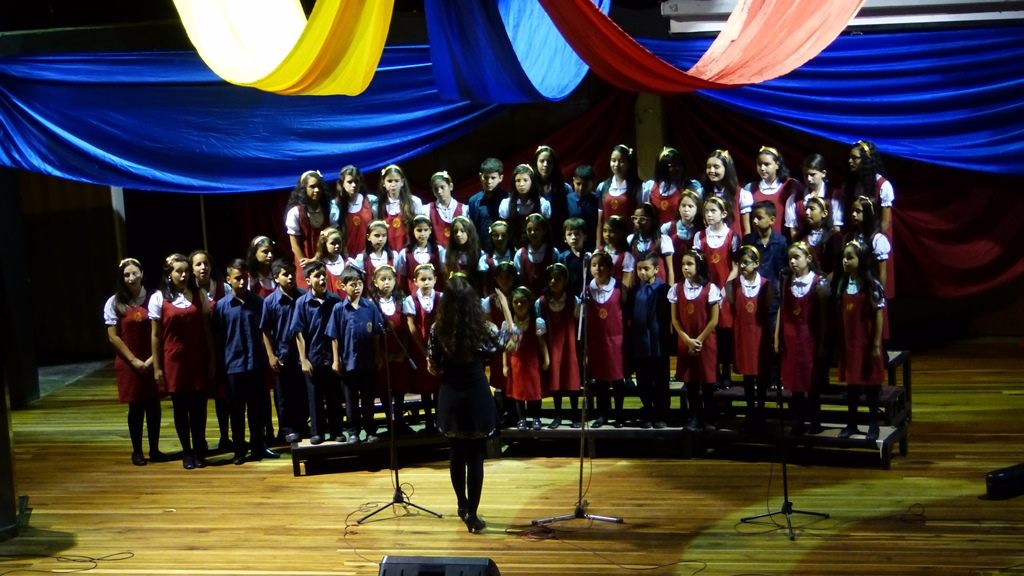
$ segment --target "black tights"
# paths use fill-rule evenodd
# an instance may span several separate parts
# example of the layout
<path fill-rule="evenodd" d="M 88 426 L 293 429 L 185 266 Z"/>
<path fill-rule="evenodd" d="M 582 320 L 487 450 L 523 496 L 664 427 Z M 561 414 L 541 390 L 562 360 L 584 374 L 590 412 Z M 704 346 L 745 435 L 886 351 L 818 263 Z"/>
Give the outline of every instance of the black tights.
<path fill-rule="evenodd" d="M 456 495 L 459 508 L 467 511 L 468 515 L 476 515 L 481 498 L 484 475 L 484 462 L 486 454 L 486 439 L 454 439 L 450 439 L 450 474 L 452 485 Z"/>
<path fill-rule="evenodd" d="M 142 453 L 143 422 L 146 421 L 150 452 L 151 454 L 159 452 L 159 437 L 161 421 L 161 405 L 159 400 L 130 403 L 128 411 L 128 425 L 133 452 Z"/>
<path fill-rule="evenodd" d="M 869 423 L 876 425 L 879 411 L 879 399 L 881 388 L 880 386 L 866 385 L 848 385 L 848 416 L 849 420 L 848 424 L 855 428 L 857 424 L 857 414 L 859 402 L 859 397 L 861 393 L 865 393 L 868 403 L 870 416 Z"/>
<path fill-rule="evenodd" d="M 529 401 L 516 400 L 516 409 L 518 418 L 520 421 L 529 420 L 536 420 L 540 418 L 540 414 L 542 402 L 541 400 Z"/>
<path fill-rule="evenodd" d="M 625 381 L 621 380 L 610 381 L 594 380 L 594 395 L 596 400 L 596 404 L 598 417 L 617 421 L 621 420 L 625 393 Z M 614 396 L 614 412 L 612 412 L 612 399 Z"/>
<path fill-rule="evenodd" d="M 184 455 L 192 455 L 205 456 L 206 447 L 207 401 L 202 392 L 179 392 L 171 394 L 175 427 Z"/>

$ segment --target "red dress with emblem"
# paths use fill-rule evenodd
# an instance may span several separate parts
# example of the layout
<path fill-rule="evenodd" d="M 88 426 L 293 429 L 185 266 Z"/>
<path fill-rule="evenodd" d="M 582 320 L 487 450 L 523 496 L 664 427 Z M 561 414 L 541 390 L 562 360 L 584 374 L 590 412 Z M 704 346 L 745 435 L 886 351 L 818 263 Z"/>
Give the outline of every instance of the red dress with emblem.
<path fill-rule="evenodd" d="M 410 353 L 417 367 L 417 372 L 411 380 L 409 391 L 417 393 L 427 393 L 436 394 L 440 389 L 441 377 L 430 374 L 427 369 L 427 359 L 418 346 L 414 345 L 410 347 Z M 425 343 L 429 341 L 431 328 L 436 318 L 438 304 L 441 294 L 435 289 L 432 293 L 434 303 L 433 307 L 429 313 L 423 308 L 415 292 L 413 292 L 412 300 L 415 306 L 415 323 L 420 335 Z"/>
<path fill-rule="evenodd" d="M 140 374 L 118 354 L 115 354 L 114 366 L 119 399 L 120 403 L 132 403 L 154 401 L 161 397 L 151 369 Z M 128 306 L 123 316 L 118 319 L 117 329 L 118 335 L 132 354 L 143 362 L 152 356 L 151 337 L 151 325 L 145 302 L 142 306 Z"/>
<path fill-rule="evenodd" d="M 708 241 L 706 229 L 701 236 L 701 250 L 705 257 L 709 271 L 710 279 L 719 289 L 724 291 L 724 287 L 732 268 L 732 246 L 735 232 L 730 229 L 726 234 L 725 240 L 719 248 L 711 248 Z M 727 302 L 723 301 L 721 306 L 718 328 L 733 328 L 733 317 L 731 309 Z"/>
<path fill-rule="evenodd" d="M 300 234 L 297 240 L 304 254 L 293 254 L 296 271 L 295 280 L 298 287 L 304 290 L 308 290 L 309 286 L 303 273 L 299 259 L 307 256 L 311 259 L 315 253 L 320 232 L 330 226 L 330 206 L 322 204 L 320 210 L 324 215 L 323 222 L 320 227 L 313 226 L 303 205 L 297 205 Z"/>
<path fill-rule="evenodd" d="M 377 267 L 368 253 L 364 254 L 363 265 L 365 271 L 364 282 L 364 286 L 368 287 L 373 285 L 373 278 Z M 386 246 L 383 251 L 388 265 L 395 266 L 395 259 L 394 254 Z M 403 277 L 400 272 L 396 268 L 396 288 L 400 288 Z"/>
<path fill-rule="evenodd" d="M 366 196 L 363 194 L 362 205 L 358 212 L 346 214 L 347 226 L 346 253 L 349 257 L 353 257 L 357 254 L 362 253 L 366 245 L 366 238 L 368 225 L 372 220 L 373 216 L 369 202 Z"/>
<path fill-rule="evenodd" d="M 509 368 L 509 375 L 507 381 L 507 396 L 512 399 L 523 401 L 534 401 L 541 400 L 543 396 L 541 382 L 540 355 L 540 348 L 535 319 L 531 318 L 526 327 L 522 330 L 521 339 L 518 348 L 510 353 Z"/>
<path fill-rule="evenodd" d="M 590 376 L 596 380 L 605 381 L 616 381 L 624 378 L 624 332 L 623 313 L 621 305 L 621 285 L 617 282 L 608 301 L 602 304 L 597 302 L 595 298 L 588 298 L 586 304 L 586 330 Z"/>
<path fill-rule="evenodd" d="M 543 379 L 543 393 L 546 398 L 556 392 L 580 391 L 580 378 L 576 347 L 575 298 L 565 294 L 565 305 L 561 311 L 554 311 L 550 306 L 548 296 L 540 297 L 541 314 L 546 323 L 549 346 L 550 366 Z"/>
<path fill-rule="evenodd" d="M 775 194 L 771 195 L 767 195 L 761 192 L 759 185 L 760 181 L 755 181 L 750 183 L 750 187 L 754 205 L 763 201 L 768 201 L 775 205 L 776 211 L 776 218 L 772 228 L 777 232 L 782 233 L 784 224 L 785 205 L 789 197 L 793 194 L 797 187 L 798 183 L 792 178 L 787 178 L 785 182 L 780 185 Z M 753 225 L 751 231 L 755 231 Z"/>
<path fill-rule="evenodd" d="M 734 323 L 733 327 L 734 357 L 734 370 L 739 374 L 746 376 L 768 375 L 770 371 L 771 349 L 766 328 L 769 325 L 767 315 L 770 302 L 766 301 L 770 293 L 766 288 L 768 280 L 761 275 L 758 294 L 754 297 L 747 297 L 743 289 L 741 276 L 732 281 Z"/>
<path fill-rule="evenodd" d="M 623 269 L 626 251 L 620 249 L 612 258 L 612 268 L 610 273 L 611 277 L 615 279 L 618 285 L 622 284 L 624 273 Z"/>
<path fill-rule="evenodd" d="M 529 288 L 535 297 L 542 293 L 544 289 L 547 285 L 548 277 L 547 267 L 551 265 L 554 261 L 554 250 L 549 246 L 545 246 L 542 261 L 535 263 L 529 259 L 528 248 L 525 246 L 519 249 L 519 258 L 520 270 L 519 279 L 520 285 Z"/>
<path fill-rule="evenodd" d="M 340 275 L 335 275 L 330 272 L 330 269 L 325 267 L 325 271 L 327 280 L 327 290 L 336 294 L 341 298 L 343 302 L 347 299 L 347 293 L 344 288 Z"/>
<path fill-rule="evenodd" d="M 405 277 L 406 283 L 406 293 L 415 295 L 417 288 L 415 282 L 415 276 L 414 271 L 421 264 L 415 260 L 413 254 L 415 249 L 409 248 L 405 248 L 405 270 L 397 270 L 401 275 Z M 435 290 L 442 290 L 445 279 L 441 267 L 441 261 L 438 249 L 432 246 L 429 263 L 433 265 L 436 279 Z"/>
<path fill-rule="evenodd" d="M 452 223 L 444 220 L 437 208 L 436 202 L 427 205 L 428 214 L 432 224 L 434 237 L 438 246 L 447 248 L 452 231 Z M 461 215 L 466 215 L 466 205 L 461 204 L 454 199 L 450 199 L 450 204 L 455 204 L 452 208 L 453 219 Z"/>
<path fill-rule="evenodd" d="M 815 291 L 819 276 L 814 274 L 811 281 L 811 287 L 803 297 L 798 298 L 793 295 L 791 290 L 792 276 L 788 276 L 783 282 L 781 288 L 780 319 L 779 333 L 782 346 L 781 363 L 781 382 L 784 389 L 794 392 L 810 392 L 813 387 L 813 376 L 815 372 L 817 333 L 817 315 L 823 312 L 818 309 Z"/>
<path fill-rule="evenodd" d="M 868 293 L 862 290 L 855 294 L 843 294 L 841 301 L 840 321 L 843 327 L 839 333 L 841 340 L 837 348 L 839 380 L 851 384 L 881 386 L 884 378 L 884 366 L 882 356 L 872 357 L 873 339 L 876 322 L 877 309 L 872 304 Z"/>
<path fill-rule="evenodd" d="M 662 195 L 661 191 L 661 187 L 664 183 L 655 181 L 652 186 L 650 194 L 650 202 L 656 208 L 659 219 L 658 225 L 660 226 L 672 221 L 678 212 L 678 206 L 682 195 L 680 189 L 671 195 L 667 196 Z"/>
<path fill-rule="evenodd" d="M 691 384 L 708 384 L 716 381 L 717 354 L 717 336 L 712 330 L 702 345 L 699 355 L 690 355 L 689 350 L 680 336 L 678 340 L 676 379 Z M 709 297 L 711 284 L 705 284 L 696 298 L 688 301 L 685 296 L 684 283 L 680 281 L 677 285 L 677 308 L 679 319 L 686 334 L 692 338 L 699 336 L 705 329 L 710 319 Z"/>
<path fill-rule="evenodd" d="M 603 221 L 607 221 L 612 216 L 618 215 L 628 220 L 635 212 L 637 208 L 637 195 L 635 190 L 627 190 L 622 196 L 612 196 L 606 189 L 602 195 L 602 201 Z M 598 235 L 602 232 L 598 230 Z"/>
<path fill-rule="evenodd" d="M 383 314 L 383 319 L 391 328 L 387 334 L 382 335 L 382 349 L 388 363 L 386 367 L 382 365 L 377 371 L 376 390 L 379 395 L 386 395 L 388 387 L 388 375 L 390 375 L 391 388 L 393 392 L 405 392 L 409 390 L 412 379 L 409 365 L 398 343 L 396 337 L 411 353 L 408 325 L 402 313 L 402 302 L 394 297 L 395 307 L 394 314 Z M 401 360 L 387 360 L 392 355 L 401 355 Z"/>
<path fill-rule="evenodd" d="M 405 249 L 408 242 L 409 236 L 407 228 L 407 223 L 403 221 L 402 213 L 400 210 L 398 214 L 392 215 L 385 213 L 383 220 L 388 225 L 388 245 L 392 251 L 399 252 Z"/>
<path fill-rule="evenodd" d="M 190 305 L 183 309 L 175 307 L 165 299 L 161 309 L 163 366 L 168 393 L 191 392 L 207 392 L 209 362 L 202 303 L 200 290 L 192 290 L 192 299 Z"/>

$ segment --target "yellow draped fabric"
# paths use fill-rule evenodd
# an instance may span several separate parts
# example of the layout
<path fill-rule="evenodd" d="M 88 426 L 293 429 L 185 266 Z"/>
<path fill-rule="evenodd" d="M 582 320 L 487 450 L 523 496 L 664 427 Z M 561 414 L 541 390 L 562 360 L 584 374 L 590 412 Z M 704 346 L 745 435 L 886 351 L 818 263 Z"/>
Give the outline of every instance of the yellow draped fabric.
<path fill-rule="evenodd" d="M 191 41 L 204 61 L 218 76 L 231 83 L 280 94 L 303 95 L 358 95 L 368 87 L 379 62 L 388 32 L 395 0 L 318 0 L 307 22 L 299 0 L 175 0 L 175 4 Z"/>

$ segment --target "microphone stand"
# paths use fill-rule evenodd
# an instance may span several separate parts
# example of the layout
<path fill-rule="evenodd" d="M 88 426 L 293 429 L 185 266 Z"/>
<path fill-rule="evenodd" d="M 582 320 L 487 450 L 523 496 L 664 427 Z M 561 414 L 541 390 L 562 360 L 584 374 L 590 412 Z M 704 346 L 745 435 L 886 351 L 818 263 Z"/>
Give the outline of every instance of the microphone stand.
<path fill-rule="evenodd" d="M 389 448 L 390 468 L 393 473 L 394 494 L 388 506 L 383 506 L 358 519 L 356 523 L 360 524 L 384 510 L 397 505 L 414 508 L 442 519 L 441 514 L 412 503 L 408 495 L 404 492 L 400 481 L 399 468 L 397 464 L 396 432 L 395 428 L 394 405 L 392 398 L 393 393 L 389 367 L 390 362 L 387 357 L 387 335 L 391 334 L 412 370 L 416 371 L 417 367 L 407 349 L 390 324 L 383 318 L 386 316 L 375 298 L 371 300 L 379 311 L 382 321 L 379 327 L 384 334 L 384 361 L 387 385 L 387 400 L 391 408 L 387 411 L 389 431 Z M 401 305 L 396 301 L 396 306 Z"/>
<path fill-rule="evenodd" d="M 785 446 L 784 426 L 785 414 L 783 407 L 782 387 L 776 367 L 777 363 L 773 360 L 772 381 L 776 386 L 776 396 L 779 422 L 778 427 L 779 449 L 782 472 L 784 499 L 781 509 L 740 519 L 742 523 L 750 523 L 756 520 L 767 518 L 771 519 L 774 515 L 785 514 L 790 541 L 795 541 L 795 536 L 792 521 L 792 514 L 801 514 L 826 519 L 830 517 L 827 513 L 804 511 L 794 509 L 793 504 L 789 499 L 787 465 Z"/>
<path fill-rule="evenodd" d="M 624 519 L 620 517 L 611 517 L 588 514 L 587 510 L 589 503 L 584 498 L 584 474 L 585 454 L 587 433 L 589 429 L 588 410 L 590 398 L 588 339 L 585 334 L 586 302 L 590 299 L 587 275 L 590 258 L 586 252 L 583 259 L 583 288 L 581 295 L 580 317 L 577 326 L 577 340 L 582 342 L 582 355 L 584 360 L 580 376 L 584 392 L 582 399 L 581 415 L 578 496 L 573 512 L 569 514 L 542 519 L 532 520 L 532 525 L 540 525 L 576 519 L 596 520 L 613 523 L 624 523 Z"/>

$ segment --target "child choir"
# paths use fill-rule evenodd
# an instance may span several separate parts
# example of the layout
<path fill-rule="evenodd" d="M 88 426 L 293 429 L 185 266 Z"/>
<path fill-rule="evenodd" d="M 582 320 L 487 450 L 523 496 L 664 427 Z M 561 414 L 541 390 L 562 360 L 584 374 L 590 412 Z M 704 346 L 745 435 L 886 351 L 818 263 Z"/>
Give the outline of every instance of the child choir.
<path fill-rule="evenodd" d="M 488 318 L 500 324 L 493 298 L 496 289 L 507 294 L 521 336 L 518 348 L 489 360 L 490 380 L 504 425 L 541 430 L 540 401 L 552 397 L 556 415 L 547 428 L 581 427 L 580 394 L 588 386 L 597 402 L 592 427 L 626 425 L 622 403 L 634 376 L 641 405 L 639 427 L 664 428 L 670 423 L 670 357 L 676 356 L 674 377 L 686 384 L 684 426 L 691 430 L 715 430 L 714 388 L 741 376 L 748 405 L 746 430 L 763 428 L 766 393 L 775 372 L 792 396 L 792 434 L 820 432 L 819 395 L 834 357 L 848 386 L 851 423 L 839 435 L 862 434 L 853 418 L 860 395 L 866 396 L 873 417 L 865 436 L 876 439 L 883 338 L 888 334 L 886 298 L 891 296 L 891 211 L 894 195 L 875 145 L 860 140 L 851 147 L 845 187 L 830 187 L 824 157 L 813 153 L 802 163 L 803 178 L 792 178 L 778 149 L 764 146 L 754 155 L 758 178 L 741 188 L 729 150 L 709 152 L 700 180 L 687 176 L 680 152 L 667 146 L 658 155 L 654 180 L 640 181 L 633 148 L 619 144 L 609 153 L 610 178 L 596 185 L 592 166 L 576 166 L 569 184 L 552 148 L 539 146 L 532 163 L 514 167 L 511 193 L 502 190 L 504 166 L 490 157 L 480 167 L 481 190 L 464 204 L 453 198 L 453 178 L 441 170 L 428 181 L 436 200 L 426 204 L 411 194 L 405 173 L 395 164 L 382 169 L 380 193 L 370 194 L 358 167 L 341 169 L 334 195 L 318 171 L 304 171 L 293 191 L 284 222 L 294 259 L 275 258 L 276 244 L 266 235 L 252 239 L 247 254 L 218 271 L 206 251 L 171 255 L 164 262 L 159 290 L 150 294 L 142 286 L 142 265 L 130 257 L 119 264 L 116 291 L 104 306 L 104 319 L 115 354 L 119 399 L 128 405 L 133 464 L 144 465 L 141 424 L 148 419 L 150 461 L 166 458 L 159 450 L 160 397 L 170 394 L 185 469 L 206 466 L 206 402 L 216 399 L 222 451 L 231 453 L 234 464 L 276 456 L 266 445 L 274 439 L 271 404 L 275 405 L 280 439 L 290 442 L 377 442 L 373 401 L 383 399 L 399 433 L 410 433 L 404 395 L 418 393 L 426 431 L 432 431 L 439 380 L 426 372 L 426 344 L 446 278 L 457 272 L 478 289 Z M 410 353 L 418 369 L 412 374 L 398 339 Z"/>

